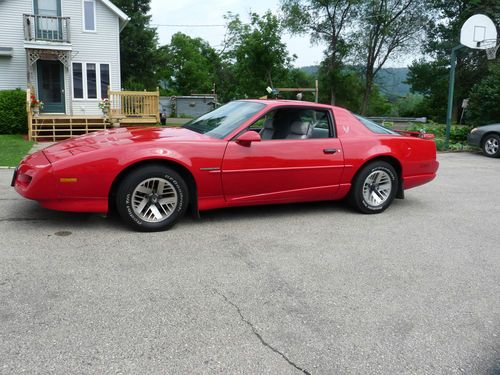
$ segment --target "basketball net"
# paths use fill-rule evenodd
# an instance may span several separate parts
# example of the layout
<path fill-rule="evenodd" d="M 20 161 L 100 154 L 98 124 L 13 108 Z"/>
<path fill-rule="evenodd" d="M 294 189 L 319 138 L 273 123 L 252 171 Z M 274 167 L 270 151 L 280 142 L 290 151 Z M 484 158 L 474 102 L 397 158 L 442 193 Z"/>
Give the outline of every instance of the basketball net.
<path fill-rule="evenodd" d="M 499 48 L 500 48 L 500 44 L 497 45 L 497 40 L 495 39 L 490 39 L 492 40 L 487 40 L 483 41 L 482 46 L 486 48 L 483 49 L 485 49 L 488 60 L 492 60 L 496 59 L 496 55 Z"/>

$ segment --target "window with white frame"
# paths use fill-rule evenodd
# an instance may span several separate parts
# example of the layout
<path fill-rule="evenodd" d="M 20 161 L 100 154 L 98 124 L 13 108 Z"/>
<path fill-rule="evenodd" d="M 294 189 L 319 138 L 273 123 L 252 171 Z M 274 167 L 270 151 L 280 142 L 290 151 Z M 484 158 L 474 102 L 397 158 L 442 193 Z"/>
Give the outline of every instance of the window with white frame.
<path fill-rule="evenodd" d="M 73 99 L 93 99 L 108 98 L 108 90 L 110 86 L 110 65 L 106 63 L 89 63 L 73 62 L 72 66 L 73 84 Z"/>
<path fill-rule="evenodd" d="M 95 32 L 96 30 L 96 7 L 95 0 L 83 0 L 83 21 L 84 31 L 89 32 Z"/>

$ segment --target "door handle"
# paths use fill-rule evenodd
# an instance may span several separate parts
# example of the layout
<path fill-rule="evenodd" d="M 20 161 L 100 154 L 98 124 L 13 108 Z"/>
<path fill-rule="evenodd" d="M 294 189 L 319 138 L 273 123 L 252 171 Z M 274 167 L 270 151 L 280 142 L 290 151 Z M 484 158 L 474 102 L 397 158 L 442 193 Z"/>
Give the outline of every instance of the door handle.
<path fill-rule="evenodd" d="M 326 154 L 335 154 L 337 151 L 337 149 L 326 148 L 322 150 L 324 151 L 323 152 Z"/>

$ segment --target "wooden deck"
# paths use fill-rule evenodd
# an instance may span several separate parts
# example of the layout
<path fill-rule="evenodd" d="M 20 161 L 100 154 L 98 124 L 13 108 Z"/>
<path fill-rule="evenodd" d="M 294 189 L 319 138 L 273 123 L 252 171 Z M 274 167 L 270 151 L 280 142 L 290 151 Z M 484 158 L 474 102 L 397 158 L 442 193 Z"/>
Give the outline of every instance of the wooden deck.
<path fill-rule="evenodd" d="M 79 135 L 120 126 L 130 126 L 153 125 L 159 123 L 159 92 L 109 92 L 111 107 L 108 116 L 67 115 L 57 114 L 44 114 L 34 115 L 30 106 L 32 89 L 28 87 L 27 92 L 28 134 L 29 140 L 40 141 L 57 141 Z"/>

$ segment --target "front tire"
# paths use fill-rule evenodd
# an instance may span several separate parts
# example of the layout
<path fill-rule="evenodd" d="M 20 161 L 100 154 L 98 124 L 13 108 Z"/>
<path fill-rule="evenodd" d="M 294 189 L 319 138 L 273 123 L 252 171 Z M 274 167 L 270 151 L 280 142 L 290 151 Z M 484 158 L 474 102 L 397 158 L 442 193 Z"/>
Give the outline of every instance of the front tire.
<path fill-rule="evenodd" d="M 482 147 L 483 154 L 489 157 L 496 158 L 500 157 L 500 136 L 495 134 L 491 134 L 487 135 L 483 142 Z"/>
<path fill-rule="evenodd" d="M 374 161 L 363 167 L 356 177 L 350 191 L 349 199 L 352 205 L 359 211 L 366 214 L 376 214 L 385 211 L 392 203 L 396 195 L 398 187 L 398 176 L 393 166 L 386 162 L 382 161 Z"/>
<path fill-rule="evenodd" d="M 126 176 L 118 188 L 116 199 L 116 207 L 122 219 L 137 231 L 161 231 L 172 227 L 184 214 L 187 208 L 189 197 L 187 184 L 176 171 L 161 165 L 151 165 L 134 170 Z"/>

